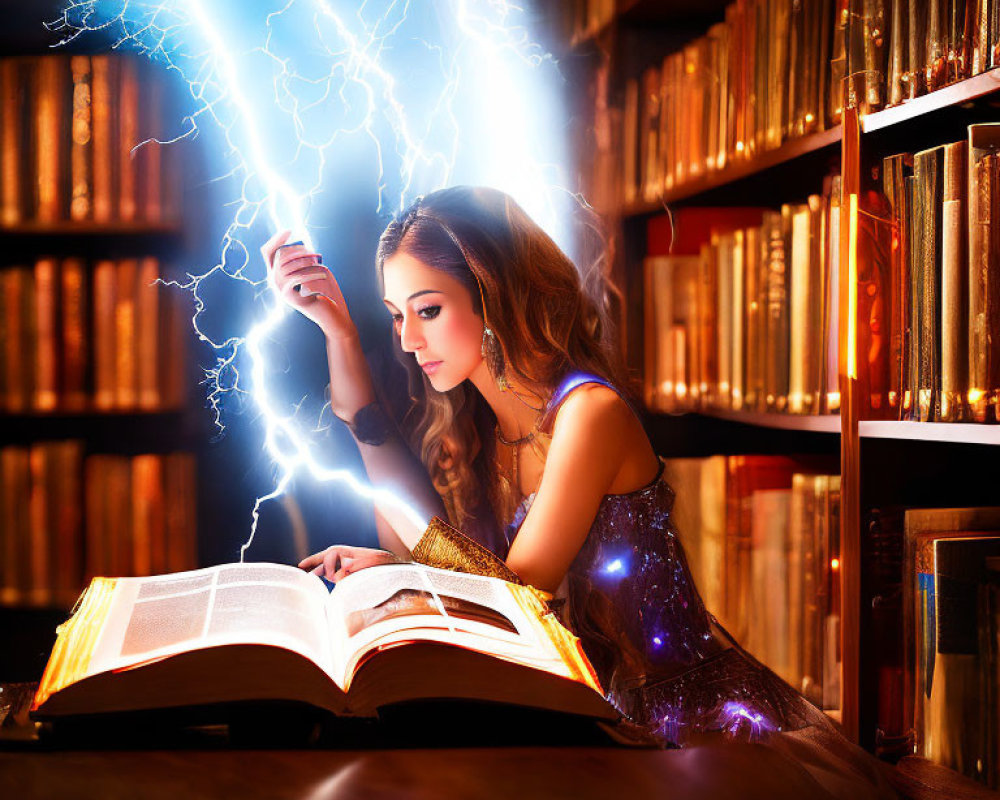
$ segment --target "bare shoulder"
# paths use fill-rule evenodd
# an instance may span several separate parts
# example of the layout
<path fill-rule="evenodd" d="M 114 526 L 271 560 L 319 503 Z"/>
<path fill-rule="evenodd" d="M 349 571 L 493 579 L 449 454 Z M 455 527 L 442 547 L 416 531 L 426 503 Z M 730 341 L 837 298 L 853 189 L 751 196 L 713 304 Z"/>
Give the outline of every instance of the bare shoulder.
<path fill-rule="evenodd" d="M 590 456 L 606 461 L 611 470 L 612 479 L 609 491 L 613 493 L 625 493 L 648 484 L 658 471 L 659 464 L 654 450 L 640 421 L 626 402 L 616 391 L 604 385 L 595 383 L 583 385 L 571 392 L 562 404 L 553 427 L 553 445 L 560 439 L 565 443 L 587 439 L 591 441 Z"/>
<path fill-rule="evenodd" d="M 563 402 L 556 417 L 553 428 L 553 434 L 564 431 L 581 432 L 596 427 L 603 432 L 613 434 L 625 432 L 635 420 L 634 415 L 629 407 L 617 392 L 607 386 L 596 383 L 587 383 L 571 391 Z"/>

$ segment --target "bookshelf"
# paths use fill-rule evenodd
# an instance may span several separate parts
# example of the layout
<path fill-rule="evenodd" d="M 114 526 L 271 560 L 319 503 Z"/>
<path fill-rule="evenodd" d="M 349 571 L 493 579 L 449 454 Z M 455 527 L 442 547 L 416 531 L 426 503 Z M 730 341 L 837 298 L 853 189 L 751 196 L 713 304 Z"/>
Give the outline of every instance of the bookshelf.
<path fill-rule="evenodd" d="M 164 151 L 121 155 L 120 142 L 149 131 L 177 102 L 162 77 L 130 57 L 73 47 L 53 53 L 42 20 L 50 9 L 40 7 L 17 17 L 0 38 L 5 126 L 1 134 L 3 219 L 0 235 L 4 319 L 0 326 L 0 461 L 3 467 L 0 523 L 0 625 L 6 634 L 0 672 L 3 681 L 38 679 L 55 633 L 90 574 L 128 574 L 146 558 L 133 543 L 151 534 L 155 570 L 197 567 L 197 471 L 202 449 L 210 436 L 210 420 L 191 406 L 197 377 L 185 325 L 189 314 L 182 294 L 146 284 L 147 277 L 178 278 L 177 266 L 191 258 L 192 238 L 184 219 L 189 205 L 180 201 L 189 168 Z M 11 323 L 11 303 L 22 309 Z"/>
<path fill-rule="evenodd" d="M 885 686 L 898 678 L 880 653 L 879 624 L 871 608 L 886 599 L 875 595 L 872 561 L 884 557 L 867 532 L 873 509 L 971 507 L 1000 505 L 1000 493 L 991 479 L 1000 450 L 1000 424 L 875 419 L 858 376 L 865 377 L 850 347 L 859 348 L 855 318 L 859 296 L 856 278 L 864 253 L 851 214 L 851 198 L 881 187 L 882 160 L 897 153 L 913 152 L 966 138 L 966 126 L 1000 119 L 1000 68 L 995 67 L 897 104 L 866 113 L 850 98 L 864 76 L 845 86 L 840 118 L 825 128 L 660 190 L 656 196 L 626 201 L 622 178 L 628 111 L 628 81 L 642 83 L 644 71 L 665 63 L 670 53 L 683 48 L 725 19 L 726 4 L 652 3 L 641 0 L 618 0 L 611 17 L 589 37 L 577 37 L 565 59 L 576 80 L 590 91 L 577 93 L 594 108 L 580 108 L 579 161 L 592 166 L 591 188 L 614 236 L 614 278 L 624 294 L 619 317 L 627 360 L 634 374 L 646 377 L 648 290 L 643 270 L 650 219 L 691 208 L 758 205 L 776 208 L 816 192 L 832 164 L 841 177 L 838 328 L 840 409 L 833 415 L 799 415 L 710 408 L 678 413 L 651 412 L 649 430 L 659 453 L 679 457 L 742 453 L 837 453 L 841 474 L 840 522 L 842 705 L 838 720 L 849 737 L 893 762 L 905 753 L 879 732 L 881 705 L 888 701 Z M 948 790 L 958 796 L 979 786 L 954 770 L 908 755 L 899 766 L 906 791 L 921 797 Z M 613 167 L 600 173 L 602 142 L 609 145 Z M 589 136 L 587 123 L 598 132 Z"/>

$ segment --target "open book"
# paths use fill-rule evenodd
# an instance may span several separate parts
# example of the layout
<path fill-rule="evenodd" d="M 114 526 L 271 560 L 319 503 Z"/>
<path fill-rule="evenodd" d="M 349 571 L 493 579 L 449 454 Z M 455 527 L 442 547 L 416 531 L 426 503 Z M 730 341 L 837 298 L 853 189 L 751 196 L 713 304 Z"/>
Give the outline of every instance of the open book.
<path fill-rule="evenodd" d="M 576 637 L 557 621 L 534 590 L 499 580 L 410 564 L 383 565 L 350 575 L 329 591 L 321 578 L 283 564 L 233 564 L 148 578 L 95 578 L 80 599 L 71 618 L 61 627 L 32 708 L 34 719 L 49 720 L 86 715 L 264 700 L 303 702 L 343 716 L 375 716 L 379 707 L 403 701 L 440 698 L 495 701 L 610 720 L 616 718 Z"/>

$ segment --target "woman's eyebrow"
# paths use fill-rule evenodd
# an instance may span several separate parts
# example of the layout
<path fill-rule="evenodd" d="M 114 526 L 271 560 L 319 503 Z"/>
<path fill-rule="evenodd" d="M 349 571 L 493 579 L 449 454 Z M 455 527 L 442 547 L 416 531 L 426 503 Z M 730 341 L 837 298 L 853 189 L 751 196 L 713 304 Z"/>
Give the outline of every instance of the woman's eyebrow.
<path fill-rule="evenodd" d="M 407 302 L 408 302 L 419 296 L 430 293 L 438 293 L 439 290 L 429 289 L 425 289 L 419 291 L 412 294 L 407 298 Z M 388 300 L 388 298 L 383 298 L 383 302 L 392 305 L 391 301 Z"/>

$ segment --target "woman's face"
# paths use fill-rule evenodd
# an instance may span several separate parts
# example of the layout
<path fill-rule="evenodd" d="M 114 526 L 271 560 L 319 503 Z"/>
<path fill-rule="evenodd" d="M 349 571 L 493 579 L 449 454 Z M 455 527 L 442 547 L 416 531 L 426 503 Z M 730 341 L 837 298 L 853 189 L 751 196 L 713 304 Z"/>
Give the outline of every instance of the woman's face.
<path fill-rule="evenodd" d="M 448 391 L 467 379 L 483 361 L 481 351 L 484 324 L 482 317 L 474 313 L 471 294 L 458 280 L 404 252 L 398 252 L 384 261 L 383 274 L 385 293 L 384 302 L 390 313 L 403 350 L 414 355 L 435 389 L 440 392 Z"/>

